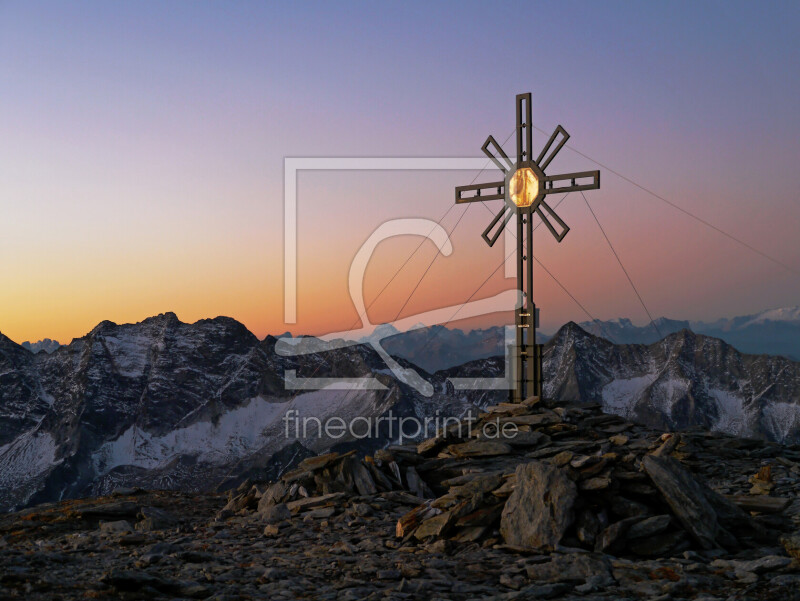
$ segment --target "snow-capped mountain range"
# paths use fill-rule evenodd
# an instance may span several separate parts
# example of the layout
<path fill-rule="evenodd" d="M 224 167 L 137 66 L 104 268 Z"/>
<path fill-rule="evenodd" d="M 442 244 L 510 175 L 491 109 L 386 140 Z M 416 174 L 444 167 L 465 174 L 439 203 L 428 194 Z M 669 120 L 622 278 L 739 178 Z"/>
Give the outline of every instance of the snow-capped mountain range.
<path fill-rule="evenodd" d="M 394 376 L 371 346 L 359 345 L 298 357 L 278 355 L 274 336 L 259 340 L 236 320 L 221 317 L 185 324 L 169 312 L 136 324 L 99 323 L 90 333 L 50 353 L 34 353 L 0 335 L 0 510 L 62 498 L 106 493 L 120 485 L 197 490 L 235 485 L 246 477 L 270 478 L 303 457 L 331 448 L 375 448 L 397 438 L 383 426 L 373 438 L 362 440 L 347 433 L 340 438 L 323 435 L 312 425 L 307 436 L 298 435 L 283 418 L 293 409 L 297 418 L 374 418 L 387 415 L 415 417 L 458 416 L 507 398 L 503 390 L 455 390 L 450 377 L 499 377 L 506 365 L 501 357 L 484 358 L 431 374 L 400 358 L 403 367 L 416 370 L 433 385 L 434 395 L 426 398 Z M 781 357 L 744 355 L 724 342 L 683 330 L 651 345 L 616 345 L 569 323 L 545 345 L 546 395 L 552 398 L 602 403 L 606 410 L 670 430 L 694 426 L 788 442 L 800 443 L 800 364 Z M 380 385 L 344 390 L 331 383 L 325 390 L 286 390 L 285 374 L 293 369 L 298 378 L 376 377 Z"/>
<path fill-rule="evenodd" d="M 653 324 L 637 326 L 628 318 L 579 323 L 584 330 L 618 344 L 651 344 L 668 335 L 685 329 L 724 340 L 743 353 L 781 355 L 800 361 L 800 306 L 763 311 L 759 313 L 707 322 L 669 319 L 665 317 L 655 319 Z M 438 325 L 430 326 L 419 325 L 402 333 L 388 323 L 377 327 L 373 337 L 380 339 L 383 346 L 390 354 L 403 358 L 432 372 L 462 364 L 468 361 L 502 354 L 504 346 L 504 329 L 501 325 L 467 332 Z M 538 330 L 537 341 L 543 343 L 551 337 Z"/>
<path fill-rule="evenodd" d="M 628 317 L 602 321 L 586 321 L 579 324 L 586 331 L 619 344 L 650 344 L 668 335 L 685 329 L 722 339 L 744 353 L 782 355 L 800 361 L 800 306 L 766 310 L 755 314 L 717 320 L 712 322 L 675 320 L 664 317 L 655 319 L 654 323 L 637 326 Z M 431 373 L 459 365 L 469 361 L 498 355 L 504 352 L 504 326 L 497 326 L 466 331 L 439 325 L 428 326 L 418 324 L 406 331 L 400 331 L 390 324 L 377 325 L 372 335 L 358 340 L 365 343 L 376 339 L 391 355 L 406 359 Z M 51 353 L 60 347 L 59 342 L 46 338 L 35 343 L 23 342 L 22 346 L 35 353 L 42 351 Z M 551 337 L 537 330 L 537 342 L 544 343 Z M 279 337 L 292 336 L 289 331 Z"/>
<path fill-rule="evenodd" d="M 303 357 L 284 357 L 275 353 L 276 338 L 259 340 L 240 323 L 224 316 L 186 325 L 169 312 L 136 324 L 99 323 L 89 334 L 51 353 L 33 353 L 0 334 L 0 509 L 49 500 L 105 493 L 120 485 L 159 488 L 205 489 L 259 470 L 262 475 L 291 462 L 293 455 L 321 451 L 335 445 L 385 444 L 390 437 L 382 432 L 375 440 L 363 441 L 346 433 L 342 438 L 328 438 L 312 423 L 301 445 L 283 417 L 292 409 L 296 418 L 313 417 L 323 421 L 327 418 L 377 417 L 391 410 L 395 416 L 459 415 L 489 401 L 484 391 L 467 391 L 456 396 L 443 393 L 447 372 L 428 376 L 437 393 L 425 399 L 392 376 L 373 349 L 362 345 Z M 298 377 L 376 377 L 383 386 L 377 389 L 286 390 L 284 374 L 294 369 Z M 499 359 L 486 359 L 486 371 L 498 371 Z"/>
<path fill-rule="evenodd" d="M 636 326 L 628 319 L 624 318 L 606 321 L 582 322 L 580 326 L 587 331 L 617 343 L 652 343 L 669 334 L 685 329 L 689 329 L 696 333 L 721 338 L 744 353 L 782 355 L 796 360 L 800 359 L 800 306 L 766 310 L 759 313 L 717 320 L 712 322 L 671 320 L 663 317 L 655 320 L 655 325 Z"/>
<path fill-rule="evenodd" d="M 601 403 L 605 411 L 667 431 L 696 427 L 738 435 L 794 444 L 800 443 L 800 363 L 778 356 L 744 354 L 722 340 L 684 330 L 668 335 L 662 340 L 648 345 L 632 344 L 615 344 L 587 332 L 573 322 L 564 326 L 547 346 L 544 357 L 545 397 Z"/>

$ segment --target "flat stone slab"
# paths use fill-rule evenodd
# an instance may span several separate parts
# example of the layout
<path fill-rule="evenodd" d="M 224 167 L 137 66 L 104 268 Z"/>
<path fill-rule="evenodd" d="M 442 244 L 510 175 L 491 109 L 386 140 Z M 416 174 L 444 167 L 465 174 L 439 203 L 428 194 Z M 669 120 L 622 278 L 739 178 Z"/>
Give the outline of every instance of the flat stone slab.
<path fill-rule="evenodd" d="M 472 441 L 466 443 L 451 445 L 446 449 L 451 453 L 459 457 L 487 457 L 507 454 L 512 452 L 512 448 L 504 443 L 496 442 Z"/>

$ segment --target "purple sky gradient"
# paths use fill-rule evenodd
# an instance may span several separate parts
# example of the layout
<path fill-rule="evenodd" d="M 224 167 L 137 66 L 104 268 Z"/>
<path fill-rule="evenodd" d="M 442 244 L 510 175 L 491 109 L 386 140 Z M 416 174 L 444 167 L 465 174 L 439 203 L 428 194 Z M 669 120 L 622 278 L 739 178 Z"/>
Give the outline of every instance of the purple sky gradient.
<path fill-rule="evenodd" d="M 800 271 L 800 205 L 796 186 L 800 161 L 800 42 L 800 5 L 793 3 L 688 2 L 420 3 L 72 3 L 0 2 L 0 330 L 16 340 L 81 336 L 101 320 L 134 321 L 171 309 L 187 322 L 224 313 L 242 321 L 259 336 L 286 331 L 320 333 L 349 327 L 356 316 L 345 289 L 349 259 L 374 229 L 388 218 L 418 216 L 438 219 L 453 202 L 452 186 L 470 181 L 472 174 L 403 172 L 300 175 L 300 308 L 298 325 L 283 324 L 283 159 L 287 156 L 477 156 L 488 133 L 502 141 L 514 129 L 513 95 L 532 91 L 535 123 L 548 132 L 561 122 L 571 135 L 570 145 Z M 800 303 L 800 277 L 757 256 L 606 172 L 600 190 L 588 197 L 653 313 L 681 319 L 707 319 Z M 642 324 L 646 318 L 579 195 L 568 199 L 559 212 L 573 229 L 561 245 L 554 244 L 543 227 L 537 232 L 536 253 L 596 318 L 627 316 Z M 453 255 L 436 263 L 403 315 L 465 300 L 502 259 L 502 247 L 487 249 L 479 236 L 491 214 L 475 206 L 457 227 Z M 543 272 L 536 273 L 545 330 L 586 317 Z M 375 306 L 372 322 L 393 318 L 434 251 L 425 247 Z M 367 294 L 375 295 L 418 242 L 394 241 L 378 251 L 367 275 Z M 567 149 L 551 166 L 553 172 L 596 167 Z M 511 287 L 513 281 L 495 277 L 479 296 Z"/>

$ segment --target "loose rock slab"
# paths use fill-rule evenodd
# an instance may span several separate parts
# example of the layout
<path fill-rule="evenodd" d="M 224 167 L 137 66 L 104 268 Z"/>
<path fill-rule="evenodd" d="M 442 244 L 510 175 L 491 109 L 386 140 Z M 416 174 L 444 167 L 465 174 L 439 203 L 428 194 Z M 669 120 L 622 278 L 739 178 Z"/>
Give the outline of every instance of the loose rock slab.
<path fill-rule="evenodd" d="M 560 543 L 561 539 L 573 520 L 573 505 L 577 496 L 577 488 L 563 470 L 549 464 L 536 461 L 518 465 L 516 469 L 516 487 L 506 503 L 501 519 L 500 532 L 507 544 L 517 547 L 540 548 L 553 548 Z"/>
<path fill-rule="evenodd" d="M 512 450 L 510 446 L 501 442 L 494 442 L 472 441 L 465 443 L 450 445 L 447 450 L 454 455 L 460 457 L 486 457 L 509 454 Z"/>
<path fill-rule="evenodd" d="M 716 512 L 706 499 L 704 490 L 691 474 L 676 461 L 670 457 L 647 455 L 643 458 L 642 465 L 660 491 L 678 519 L 703 548 L 712 549 L 717 547 L 716 539 L 720 531 Z"/>

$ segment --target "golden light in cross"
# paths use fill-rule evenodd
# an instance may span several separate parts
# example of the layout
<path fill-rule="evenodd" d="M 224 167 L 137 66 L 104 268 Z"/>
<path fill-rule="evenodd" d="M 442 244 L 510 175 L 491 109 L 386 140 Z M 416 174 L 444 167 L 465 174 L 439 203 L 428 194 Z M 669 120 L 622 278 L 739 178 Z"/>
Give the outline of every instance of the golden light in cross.
<path fill-rule="evenodd" d="M 528 167 L 524 167 L 517 170 L 510 179 L 509 184 L 509 193 L 511 201 L 518 207 L 522 208 L 529 207 L 537 197 L 539 193 L 539 182 L 533 170 Z"/>

